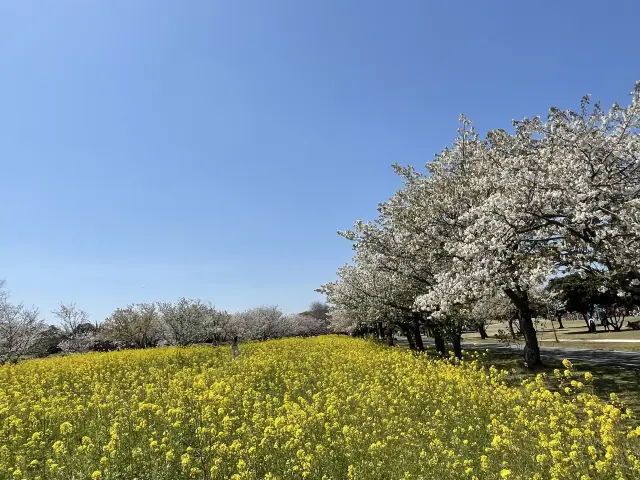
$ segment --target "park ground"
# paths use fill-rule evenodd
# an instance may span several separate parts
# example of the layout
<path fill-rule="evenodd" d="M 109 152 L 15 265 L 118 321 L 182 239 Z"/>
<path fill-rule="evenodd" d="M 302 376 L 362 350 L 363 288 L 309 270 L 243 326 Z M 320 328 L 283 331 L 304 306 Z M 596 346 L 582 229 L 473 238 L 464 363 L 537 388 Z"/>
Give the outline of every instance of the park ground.
<path fill-rule="evenodd" d="M 585 348 L 591 350 L 630 350 L 640 352 L 640 330 L 633 330 L 626 327 L 627 321 L 637 321 L 638 317 L 628 317 L 625 321 L 622 331 L 612 331 L 606 332 L 602 326 L 598 324 L 596 333 L 589 333 L 584 320 L 563 320 L 563 329 L 558 329 L 558 323 L 547 320 L 536 320 L 536 328 L 539 342 L 543 345 L 555 346 L 560 345 L 573 348 Z M 509 335 L 508 324 L 500 322 L 488 325 L 487 330 L 488 338 L 483 340 L 477 332 L 470 332 L 462 334 L 464 341 L 482 343 L 501 343 L 499 338 L 503 332 Z"/>

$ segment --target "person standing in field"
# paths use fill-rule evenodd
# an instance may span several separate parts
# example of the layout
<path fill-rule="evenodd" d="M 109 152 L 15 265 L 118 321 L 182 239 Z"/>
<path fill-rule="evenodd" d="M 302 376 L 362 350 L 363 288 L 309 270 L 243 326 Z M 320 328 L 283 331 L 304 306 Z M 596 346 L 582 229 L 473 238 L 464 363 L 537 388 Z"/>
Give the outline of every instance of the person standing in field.
<path fill-rule="evenodd" d="M 234 336 L 231 352 L 232 356 L 234 359 L 239 357 L 238 341 L 238 337 L 236 336 Z"/>

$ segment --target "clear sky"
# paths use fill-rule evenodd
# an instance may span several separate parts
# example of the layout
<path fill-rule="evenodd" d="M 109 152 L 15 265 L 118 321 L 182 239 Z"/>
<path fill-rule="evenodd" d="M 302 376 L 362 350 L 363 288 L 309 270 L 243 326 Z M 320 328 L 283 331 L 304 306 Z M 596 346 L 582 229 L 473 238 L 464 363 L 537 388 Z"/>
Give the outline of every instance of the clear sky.
<path fill-rule="evenodd" d="M 303 311 L 310 301 L 320 298 L 313 289 L 335 278 L 335 269 L 351 257 L 350 244 L 335 234 L 358 218 L 373 218 L 377 202 L 385 200 L 399 185 L 389 165 L 395 163 L 422 165 L 454 138 L 459 114 L 463 112 L 482 129 L 508 128 L 511 119 L 545 113 L 550 105 L 576 108 L 582 95 L 588 92 L 605 103 L 628 101 L 628 93 L 640 76 L 640 55 L 637 42 L 640 1 L 457 2 L 346 0 L 239 0 L 173 1 L 153 0 L 65 1 L 5 0 L 0 3 L 0 278 L 6 278 L 14 299 L 38 305 L 46 318 L 58 302 L 75 302 L 99 321 L 126 303 L 198 297 L 232 311 L 262 304 L 278 304 L 287 312 Z"/>

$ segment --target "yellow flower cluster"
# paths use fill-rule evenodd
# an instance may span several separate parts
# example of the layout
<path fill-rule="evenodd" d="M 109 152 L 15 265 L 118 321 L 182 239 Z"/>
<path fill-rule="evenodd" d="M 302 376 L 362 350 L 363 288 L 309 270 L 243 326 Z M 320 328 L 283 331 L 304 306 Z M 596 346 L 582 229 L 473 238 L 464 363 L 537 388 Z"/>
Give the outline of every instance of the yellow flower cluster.
<path fill-rule="evenodd" d="M 311 339 L 286 339 L 245 345 L 240 359 L 232 359 L 228 347 L 195 347 L 100 353 L 36 360 L 0 367 L 0 479 L 131 479 L 146 480 L 179 479 L 379 479 L 640 479 L 640 430 L 630 426 L 630 412 L 621 410 L 615 397 L 607 403 L 584 391 L 591 378 L 574 379 L 570 364 L 556 379 L 563 386 L 550 392 L 542 375 L 516 388 L 505 385 L 506 372 L 485 368 L 475 360 L 459 362 L 438 360 L 345 337 L 330 336 Z"/>

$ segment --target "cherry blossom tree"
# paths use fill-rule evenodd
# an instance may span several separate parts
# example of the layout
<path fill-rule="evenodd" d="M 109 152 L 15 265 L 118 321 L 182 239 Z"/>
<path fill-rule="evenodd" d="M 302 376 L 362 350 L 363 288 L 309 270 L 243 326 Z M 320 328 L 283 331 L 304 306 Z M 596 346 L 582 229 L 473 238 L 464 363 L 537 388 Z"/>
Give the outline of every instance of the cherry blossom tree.
<path fill-rule="evenodd" d="M 110 317 L 104 321 L 102 334 L 106 339 L 123 342 L 130 345 L 140 348 L 146 348 L 155 346 L 166 336 L 165 327 L 162 321 L 157 304 L 153 303 L 143 303 L 141 304 L 133 304 L 123 308 L 119 308 L 114 311 Z"/>
<path fill-rule="evenodd" d="M 412 285 L 408 284 L 402 274 L 392 269 L 387 257 L 361 249 L 354 257 L 354 265 L 345 265 L 338 270 L 339 280 L 322 286 L 319 291 L 325 294 L 329 303 L 333 305 L 359 325 L 371 325 L 382 324 L 384 330 L 400 328 L 408 338 L 411 347 L 420 350 L 424 350 L 418 320 L 413 305 L 416 293 Z"/>
<path fill-rule="evenodd" d="M 16 360 L 25 355 L 31 353 L 34 346 L 37 342 L 40 335 L 46 328 L 46 326 L 40 317 L 38 309 L 34 307 L 30 308 L 21 303 L 16 304 L 11 302 L 9 294 L 4 288 L 5 282 L 0 279 L 0 361 L 3 362 L 7 360 Z"/>
<path fill-rule="evenodd" d="M 272 338 L 278 338 L 282 336 L 285 320 L 285 315 L 279 307 L 274 305 L 253 308 L 233 315 L 231 321 L 230 329 L 236 335 L 244 339 L 266 340 Z"/>
<path fill-rule="evenodd" d="M 446 316 L 448 312 L 460 311 L 461 307 L 472 305 L 479 300 L 502 292 L 510 298 L 517 310 L 521 330 L 525 336 L 527 360 L 530 364 L 541 364 L 528 290 L 542 281 L 553 271 L 553 264 L 542 251 L 555 239 L 534 221 L 518 216 L 521 203 L 533 201 L 529 193 L 510 183 L 512 176 L 509 160 L 526 150 L 516 135 L 511 135 L 504 131 L 491 131 L 484 140 L 478 136 L 469 122 L 463 118 L 458 138 L 452 147 L 439 154 L 431 165 L 430 189 L 435 190 L 440 201 L 441 219 L 449 225 L 449 233 L 444 240 L 444 248 L 449 260 L 445 267 L 437 271 L 433 288 L 417 300 L 420 305 L 435 310 L 437 315 Z"/>
<path fill-rule="evenodd" d="M 456 140 L 426 165 L 426 176 L 409 167 L 395 167 L 405 184 L 391 199 L 379 206 L 380 217 L 372 223 L 357 222 L 353 230 L 341 233 L 354 243 L 354 264 L 340 269 L 338 282 L 322 287 L 329 300 L 358 321 L 376 322 L 383 318 L 410 317 L 444 333 L 457 345 L 461 325 L 481 316 L 478 310 L 488 298 L 509 298 L 525 340 L 525 360 L 531 366 L 542 363 L 533 318 L 539 287 L 555 274 L 572 272 L 604 278 L 619 278 L 619 272 L 638 272 L 640 245 L 640 84 L 634 89 L 629 107 L 613 106 L 607 113 L 584 97 L 580 113 L 552 108 L 545 120 L 535 117 L 513 122 L 514 131 L 494 130 L 481 137 L 463 116 Z"/>
<path fill-rule="evenodd" d="M 340 333 L 351 334 L 357 330 L 358 326 L 357 322 L 348 311 L 346 311 L 341 308 L 337 308 L 329 312 L 329 324 L 332 331 L 336 333 Z"/>
<path fill-rule="evenodd" d="M 165 325 L 169 341 L 175 345 L 184 346 L 192 344 L 224 340 L 228 335 L 228 323 L 230 316 L 225 312 L 219 311 L 211 304 L 195 299 L 182 298 L 173 304 L 168 302 L 157 304 L 161 322 Z"/>
<path fill-rule="evenodd" d="M 80 309 L 73 303 L 65 304 L 61 302 L 57 310 L 52 311 L 52 313 L 58 320 L 65 335 L 71 336 L 77 333 L 80 326 L 89 322 L 89 314 L 85 311 Z"/>
<path fill-rule="evenodd" d="M 631 105 L 625 109 L 616 105 L 606 114 L 597 105 L 589 112 L 587 97 L 583 100 L 581 113 L 551 109 L 546 121 L 536 118 L 514 122 L 515 134 L 499 130 L 490 132 L 483 141 L 474 135 L 469 143 L 464 135 L 436 160 L 436 164 L 444 162 L 450 171 L 456 170 L 456 160 L 464 156 L 470 158 L 460 180 L 468 195 L 467 210 L 456 218 L 462 237 L 451 236 L 445 247 L 455 259 L 450 268 L 440 273 L 433 291 L 426 298 L 427 303 L 437 303 L 441 311 L 483 291 L 502 290 L 513 301 L 526 342 L 525 353 L 529 364 L 540 364 L 540 355 L 532 319 L 531 289 L 559 270 L 567 271 L 578 270 L 592 274 L 607 275 L 620 269 L 637 268 L 638 248 L 638 197 L 640 190 L 638 167 L 639 87 L 635 88 Z"/>
<path fill-rule="evenodd" d="M 388 330 L 397 327 L 407 336 L 410 346 L 419 350 L 423 349 L 422 331 L 426 329 L 436 340 L 437 350 L 445 352 L 442 326 L 439 321 L 432 319 L 427 310 L 416 307 L 414 299 L 429 289 L 433 282 L 434 271 L 443 259 L 440 236 L 443 231 L 442 224 L 429 224 L 430 230 L 426 230 L 426 221 L 434 217 L 424 215 L 430 192 L 424 178 L 412 168 L 395 166 L 397 173 L 403 177 L 405 187 L 399 191 L 389 200 L 379 205 L 379 217 L 373 222 L 357 221 L 352 230 L 340 232 L 342 236 L 353 242 L 353 247 L 356 252 L 352 265 L 342 267 L 339 272 L 340 280 L 336 285 L 327 284 L 320 290 L 328 295 L 329 301 L 340 308 L 349 310 L 351 318 L 359 319 L 362 324 L 385 324 Z M 366 306 L 366 317 L 362 318 Z"/>

